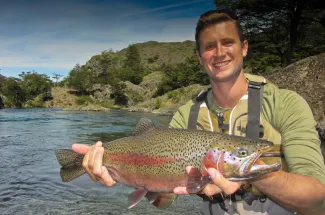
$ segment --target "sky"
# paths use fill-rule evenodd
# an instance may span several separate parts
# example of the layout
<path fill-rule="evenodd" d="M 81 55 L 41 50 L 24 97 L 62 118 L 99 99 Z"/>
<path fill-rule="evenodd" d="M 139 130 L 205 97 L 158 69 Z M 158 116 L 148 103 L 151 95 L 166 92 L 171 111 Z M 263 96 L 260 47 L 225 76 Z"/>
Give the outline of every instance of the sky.
<path fill-rule="evenodd" d="M 16 77 L 23 71 L 34 71 L 40 74 L 46 74 L 51 77 L 54 73 L 67 76 L 72 68 L 77 64 L 83 65 L 93 56 L 110 49 L 118 51 L 134 43 L 140 43 L 148 41 L 169 42 L 179 42 L 187 40 L 194 40 L 195 26 L 198 18 L 202 13 L 216 8 L 212 0 L 91 0 L 0 0 L 0 74 L 9 77 Z"/>

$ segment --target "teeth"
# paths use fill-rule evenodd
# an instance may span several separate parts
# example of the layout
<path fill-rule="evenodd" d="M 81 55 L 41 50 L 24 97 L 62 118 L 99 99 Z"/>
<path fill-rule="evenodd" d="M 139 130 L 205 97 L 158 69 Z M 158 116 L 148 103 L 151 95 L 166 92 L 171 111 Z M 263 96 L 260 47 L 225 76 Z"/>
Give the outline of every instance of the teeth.
<path fill-rule="evenodd" d="M 223 66 L 229 63 L 227 62 L 223 62 L 221 63 L 217 63 L 212 65 L 218 67 Z"/>

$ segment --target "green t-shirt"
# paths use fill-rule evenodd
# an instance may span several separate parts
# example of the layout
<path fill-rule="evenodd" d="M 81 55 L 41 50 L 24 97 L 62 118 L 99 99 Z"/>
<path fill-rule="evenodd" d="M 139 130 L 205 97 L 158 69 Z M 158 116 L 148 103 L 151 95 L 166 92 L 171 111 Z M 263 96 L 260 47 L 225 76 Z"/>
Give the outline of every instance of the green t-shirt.
<path fill-rule="evenodd" d="M 264 90 L 262 108 L 262 113 L 264 117 L 276 130 L 280 132 L 282 140 L 282 147 L 288 166 L 288 171 L 292 173 L 314 177 L 315 178 L 325 185 L 325 167 L 323 157 L 320 148 L 320 141 L 317 132 L 315 128 L 316 124 L 311 109 L 305 100 L 295 92 L 289 90 L 281 89 L 270 83 L 269 83 L 264 86 Z M 172 119 L 169 126 L 173 128 L 181 128 L 185 129 L 188 127 L 188 123 L 190 108 L 195 103 L 191 100 L 177 110 Z M 210 90 L 210 95 L 208 92 L 207 100 L 209 111 L 216 113 L 224 111 L 224 109 L 217 105 Z M 246 78 L 249 79 L 254 76 L 245 74 Z"/>

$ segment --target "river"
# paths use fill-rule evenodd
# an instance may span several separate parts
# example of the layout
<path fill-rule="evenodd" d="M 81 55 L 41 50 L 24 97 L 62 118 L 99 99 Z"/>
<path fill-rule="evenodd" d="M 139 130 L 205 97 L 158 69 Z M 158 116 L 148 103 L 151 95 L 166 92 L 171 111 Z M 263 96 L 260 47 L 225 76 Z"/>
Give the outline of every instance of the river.
<path fill-rule="evenodd" d="M 71 148 L 72 143 L 94 144 L 98 140 L 105 142 L 131 134 L 138 120 L 142 117 L 147 117 L 153 120 L 156 125 L 162 127 L 167 126 L 171 116 L 161 116 L 145 113 L 134 113 L 116 110 L 108 112 L 70 112 L 59 109 L 2 109 L 0 113 L 0 214 L 106 214 L 111 215 L 126 214 L 130 215 L 137 214 L 199 214 L 200 199 L 196 196 L 181 196 L 168 208 L 164 210 L 155 209 L 145 198 L 134 208 L 128 210 L 127 205 L 128 195 L 135 189 L 118 184 L 112 188 L 108 188 L 102 184 L 91 181 L 86 174 L 68 183 L 62 183 L 59 175 L 60 167 L 55 158 L 55 150 L 59 148 Z"/>

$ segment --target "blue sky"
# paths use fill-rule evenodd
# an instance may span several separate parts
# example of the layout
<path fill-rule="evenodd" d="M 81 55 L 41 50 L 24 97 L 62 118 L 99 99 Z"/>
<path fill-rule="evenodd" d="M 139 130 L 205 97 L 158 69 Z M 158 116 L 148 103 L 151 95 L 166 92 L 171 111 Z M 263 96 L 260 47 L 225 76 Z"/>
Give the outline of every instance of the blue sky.
<path fill-rule="evenodd" d="M 0 13 L 0 74 L 9 77 L 16 77 L 23 71 L 33 71 L 51 76 L 56 73 L 66 76 L 77 63 L 84 65 L 93 55 L 99 54 L 103 51 L 111 49 L 115 51 L 125 48 L 130 44 L 144 42 L 151 40 L 163 42 L 194 40 L 195 25 L 200 14 L 215 7 L 212 0 L 127 0 L 98 0 L 94 1 L 84 0 L 1 0 Z"/>

